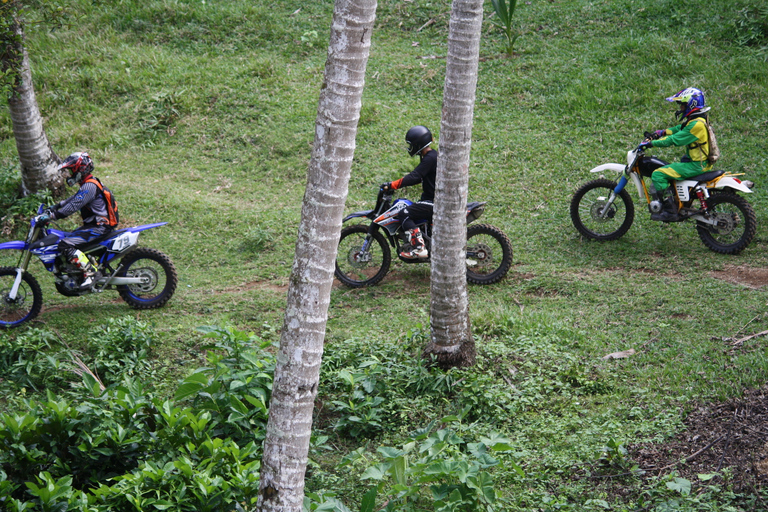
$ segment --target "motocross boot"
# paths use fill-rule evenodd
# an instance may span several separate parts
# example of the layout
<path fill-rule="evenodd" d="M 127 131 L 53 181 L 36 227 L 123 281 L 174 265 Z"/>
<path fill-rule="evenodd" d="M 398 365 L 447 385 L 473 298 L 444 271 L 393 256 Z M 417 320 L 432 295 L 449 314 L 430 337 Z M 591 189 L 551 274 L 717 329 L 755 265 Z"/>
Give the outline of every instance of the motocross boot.
<path fill-rule="evenodd" d="M 673 194 L 669 188 L 670 193 L 665 199 L 661 200 L 661 198 L 666 194 L 662 193 L 657 193 L 658 198 L 662 204 L 662 211 L 651 214 L 651 220 L 665 222 L 676 222 L 680 220 L 677 197 Z"/>
<path fill-rule="evenodd" d="M 400 253 L 400 257 L 407 259 L 426 259 L 428 256 L 428 252 L 425 246 L 422 234 L 418 228 L 413 229 L 405 232 L 409 237 L 409 241 L 411 246 L 410 250 L 404 251 Z"/>
<path fill-rule="evenodd" d="M 79 288 L 89 288 L 93 284 L 96 273 L 96 269 L 95 269 L 86 255 L 81 250 L 75 250 L 70 262 L 80 268 L 83 272 L 84 279 Z"/>

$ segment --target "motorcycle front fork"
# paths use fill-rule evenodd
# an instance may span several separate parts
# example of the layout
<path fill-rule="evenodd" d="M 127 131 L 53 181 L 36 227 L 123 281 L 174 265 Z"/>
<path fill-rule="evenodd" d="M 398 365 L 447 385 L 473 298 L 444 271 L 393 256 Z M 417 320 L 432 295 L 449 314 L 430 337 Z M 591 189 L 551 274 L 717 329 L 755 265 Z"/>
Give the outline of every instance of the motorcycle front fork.
<path fill-rule="evenodd" d="M 611 210 L 611 207 L 615 201 L 618 196 L 625 187 L 628 182 L 626 176 L 622 176 L 617 185 L 613 190 L 610 195 L 603 208 L 599 212 L 599 216 L 604 219 L 608 214 Z"/>
<path fill-rule="evenodd" d="M 16 276 L 10 292 L 7 297 L 11 300 L 15 300 L 17 297 L 19 288 L 21 284 L 23 274 L 26 270 L 28 268 L 31 257 L 31 253 L 25 250 L 21 257 L 19 264 L 16 269 Z"/>

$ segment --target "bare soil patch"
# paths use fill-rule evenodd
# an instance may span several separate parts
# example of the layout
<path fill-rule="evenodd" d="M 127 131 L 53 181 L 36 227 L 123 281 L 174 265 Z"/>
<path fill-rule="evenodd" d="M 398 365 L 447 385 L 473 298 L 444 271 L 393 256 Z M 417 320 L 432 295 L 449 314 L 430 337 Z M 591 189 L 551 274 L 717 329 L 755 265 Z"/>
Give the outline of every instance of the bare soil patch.
<path fill-rule="evenodd" d="M 684 422 L 687 428 L 667 443 L 634 445 L 629 447 L 630 457 L 649 475 L 663 475 L 675 470 L 682 476 L 693 482 L 698 482 L 697 474 L 710 474 L 730 468 L 734 490 L 738 492 L 752 492 L 768 484 L 768 385 L 758 389 L 745 391 L 743 396 L 730 399 L 722 403 L 700 404 L 690 412 Z"/>
<path fill-rule="evenodd" d="M 265 281 L 255 280 L 257 281 L 249 281 L 237 286 L 228 287 L 216 292 L 217 294 L 243 292 L 254 290 L 267 291 L 278 293 L 287 293 L 288 285 L 279 285 Z"/>
<path fill-rule="evenodd" d="M 768 285 L 768 268 L 759 268 L 744 266 L 726 266 L 722 271 L 713 271 L 709 274 L 713 278 L 740 285 L 753 289 L 757 289 Z"/>

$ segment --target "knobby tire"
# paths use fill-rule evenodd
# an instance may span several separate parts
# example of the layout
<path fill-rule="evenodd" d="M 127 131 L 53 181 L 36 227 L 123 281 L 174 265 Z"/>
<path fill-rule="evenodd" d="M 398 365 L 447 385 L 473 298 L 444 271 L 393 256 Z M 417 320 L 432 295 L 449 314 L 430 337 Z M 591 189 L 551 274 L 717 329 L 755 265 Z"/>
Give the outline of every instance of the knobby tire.
<path fill-rule="evenodd" d="M 467 281 L 472 284 L 485 285 L 496 283 L 506 275 L 512 264 L 513 251 L 510 240 L 500 229 L 488 224 L 478 224 L 469 226 L 467 233 Z M 482 254 L 481 258 L 472 257 L 471 254 Z M 478 238 L 484 236 L 489 238 Z"/>
<path fill-rule="evenodd" d="M 121 263 L 123 267 L 117 277 L 150 276 L 150 285 L 123 285 L 117 286 L 118 293 L 125 302 L 134 309 L 154 309 L 164 306 L 174 294 L 178 281 L 176 270 L 168 256 L 154 249 L 140 247 L 132 251 L 122 258 Z"/>
<path fill-rule="evenodd" d="M 707 201 L 708 211 L 717 215 L 731 216 L 727 221 L 727 227 L 722 229 L 699 222 L 696 227 L 699 236 L 704 245 L 712 251 L 722 254 L 736 255 L 740 253 L 750 244 L 756 233 L 756 215 L 751 205 L 742 197 L 729 191 L 715 191 Z M 728 205 L 734 207 L 729 209 Z"/>
<path fill-rule="evenodd" d="M 35 318 L 41 311 L 43 299 L 40 285 L 32 275 L 26 272 L 22 273 L 22 282 L 18 290 L 16 299 L 11 302 L 7 297 L 14 283 L 18 270 L 14 267 L 0 267 L 0 329 L 7 329 L 16 327 Z"/>
<path fill-rule="evenodd" d="M 600 241 L 610 241 L 618 239 L 629 230 L 633 222 L 635 213 L 632 199 L 626 189 L 621 190 L 607 217 L 601 217 L 599 211 L 618 184 L 608 179 L 597 179 L 584 184 L 575 192 L 570 205 L 570 213 L 573 224 L 580 234 L 588 238 Z"/>
<path fill-rule="evenodd" d="M 371 242 L 367 253 L 361 255 L 360 250 L 364 241 L 368 235 L 369 226 L 359 224 L 346 227 L 341 231 L 334 275 L 345 285 L 352 288 L 358 288 L 375 285 L 381 281 L 387 274 L 391 264 L 391 251 L 386 239 L 378 230 L 373 232 Z"/>

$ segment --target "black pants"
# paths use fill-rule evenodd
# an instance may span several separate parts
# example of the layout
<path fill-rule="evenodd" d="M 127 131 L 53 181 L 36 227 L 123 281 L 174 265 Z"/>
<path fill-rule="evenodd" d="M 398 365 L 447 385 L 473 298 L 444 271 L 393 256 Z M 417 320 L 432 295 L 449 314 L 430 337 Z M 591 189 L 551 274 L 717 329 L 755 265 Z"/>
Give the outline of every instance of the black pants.
<path fill-rule="evenodd" d="M 417 223 L 420 223 L 426 221 L 431 221 L 433 214 L 433 201 L 419 201 L 400 211 L 396 217 L 402 223 L 403 229 L 407 231 L 415 228 Z"/>

